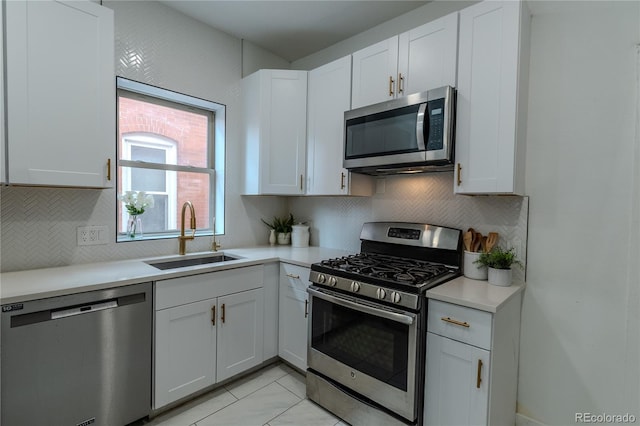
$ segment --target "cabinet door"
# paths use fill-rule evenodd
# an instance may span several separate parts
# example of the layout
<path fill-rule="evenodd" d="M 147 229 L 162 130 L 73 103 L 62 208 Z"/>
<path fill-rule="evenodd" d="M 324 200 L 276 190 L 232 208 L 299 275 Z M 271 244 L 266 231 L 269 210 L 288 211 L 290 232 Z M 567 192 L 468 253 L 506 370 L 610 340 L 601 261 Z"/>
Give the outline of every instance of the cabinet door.
<path fill-rule="evenodd" d="M 112 10 L 89 1 L 48 1 L 6 1 L 6 50 L 8 133 L 9 182 L 16 184 L 87 187 L 112 187 L 114 179 L 115 123 L 114 24 Z"/>
<path fill-rule="evenodd" d="M 344 120 L 344 111 L 350 110 L 351 98 L 351 56 L 347 56 L 315 69 L 309 72 L 308 102 L 307 151 L 308 182 L 307 195 L 348 195 L 348 171 L 342 167 L 344 151 L 343 144 Z"/>
<path fill-rule="evenodd" d="M 216 331 L 215 316 L 216 298 L 157 311 L 155 319 L 155 395 L 154 408 L 158 408 L 186 396 L 215 383 L 216 347 Z"/>
<path fill-rule="evenodd" d="M 308 294 L 306 290 L 309 285 L 308 276 L 309 278 L 310 269 L 283 263 L 281 267 L 279 323 L 279 356 L 283 359 L 301 370 L 307 370 L 307 358 Z"/>
<path fill-rule="evenodd" d="M 352 108 L 358 108 L 392 99 L 396 96 L 397 82 L 398 35 L 353 53 L 352 100 Z"/>
<path fill-rule="evenodd" d="M 431 333 L 427 333 L 427 355 L 424 415 L 425 425 L 443 426 L 452 425 L 486 425 L 488 421 L 488 413 L 490 353 L 489 351 L 459 342 Z"/>
<path fill-rule="evenodd" d="M 257 365 L 263 362 L 263 289 L 256 289 L 220 297 L 218 299 L 218 336 L 217 381 L 219 382 Z"/>
<path fill-rule="evenodd" d="M 453 189 L 458 193 L 516 193 L 521 191 L 515 185 L 516 169 L 516 135 L 518 87 L 521 2 L 482 2 L 462 10 L 460 14 L 460 24 L 458 76 L 456 152 L 457 173 Z"/>
<path fill-rule="evenodd" d="M 264 91 L 261 101 L 260 137 L 262 145 L 257 149 L 260 149 L 260 193 L 265 194 L 304 194 L 304 180 L 306 164 L 306 121 L 307 75 L 306 71 L 275 70 L 261 71 L 261 87 Z"/>
<path fill-rule="evenodd" d="M 403 96 L 448 85 L 456 88 L 457 54 L 458 20 L 458 13 L 456 12 L 399 35 L 398 76 L 398 95 Z"/>

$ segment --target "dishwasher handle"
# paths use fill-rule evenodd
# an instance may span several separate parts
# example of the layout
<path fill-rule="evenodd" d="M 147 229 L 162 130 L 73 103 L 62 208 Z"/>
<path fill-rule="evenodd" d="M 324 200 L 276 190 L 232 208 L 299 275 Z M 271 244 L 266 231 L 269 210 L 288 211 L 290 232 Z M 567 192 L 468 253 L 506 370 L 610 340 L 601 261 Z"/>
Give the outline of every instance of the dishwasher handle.
<path fill-rule="evenodd" d="M 117 308 L 119 306 L 117 300 L 108 300 L 76 307 L 51 311 L 51 319 L 53 320 L 85 314 L 107 309 Z"/>

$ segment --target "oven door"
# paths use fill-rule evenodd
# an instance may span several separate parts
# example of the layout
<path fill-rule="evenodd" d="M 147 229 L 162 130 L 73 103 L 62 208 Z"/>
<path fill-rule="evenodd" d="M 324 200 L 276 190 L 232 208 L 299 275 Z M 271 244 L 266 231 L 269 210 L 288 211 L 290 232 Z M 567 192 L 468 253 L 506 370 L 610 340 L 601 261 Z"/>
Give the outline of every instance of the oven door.
<path fill-rule="evenodd" d="M 417 419 L 417 402 L 416 393 L 417 373 L 416 362 L 419 318 L 417 314 L 394 309 L 317 287 L 312 285 L 308 290 L 310 296 L 311 316 L 309 330 L 308 364 L 309 368 L 369 399 L 383 407 L 411 421 Z"/>

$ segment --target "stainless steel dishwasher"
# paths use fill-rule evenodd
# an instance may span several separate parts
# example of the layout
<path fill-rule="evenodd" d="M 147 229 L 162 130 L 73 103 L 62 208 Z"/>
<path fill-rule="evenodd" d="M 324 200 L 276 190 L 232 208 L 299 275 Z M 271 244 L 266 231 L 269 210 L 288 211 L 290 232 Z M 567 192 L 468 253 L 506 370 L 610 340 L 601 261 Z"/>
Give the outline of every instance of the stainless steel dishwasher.
<path fill-rule="evenodd" d="M 149 415 L 151 408 L 152 308 L 152 283 L 145 283 L 116 288 L 12 304 L 3 305 L 1 317 L 1 425 L 6 426 L 38 425 L 65 426 L 87 425 L 119 426 L 128 424 Z"/>

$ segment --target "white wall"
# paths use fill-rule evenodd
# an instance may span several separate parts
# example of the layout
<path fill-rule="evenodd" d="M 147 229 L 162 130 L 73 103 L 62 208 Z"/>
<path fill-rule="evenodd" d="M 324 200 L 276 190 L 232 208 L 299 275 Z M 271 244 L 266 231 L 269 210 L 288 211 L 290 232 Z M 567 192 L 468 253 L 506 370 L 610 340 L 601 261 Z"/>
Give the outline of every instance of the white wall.
<path fill-rule="evenodd" d="M 638 337 L 639 333 L 638 206 L 638 100 L 636 43 L 640 42 L 640 11 L 638 2 L 599 1 L 595 2 L 531 2 L 533 11 L 528 124 L 526 184 L 530 202 L 527 281 L 523 306 L 518 397 L 520 413 L 550 425 L 573 424 L 576 412 L 623 414 L 629 412 L 640 418 Z"/>

